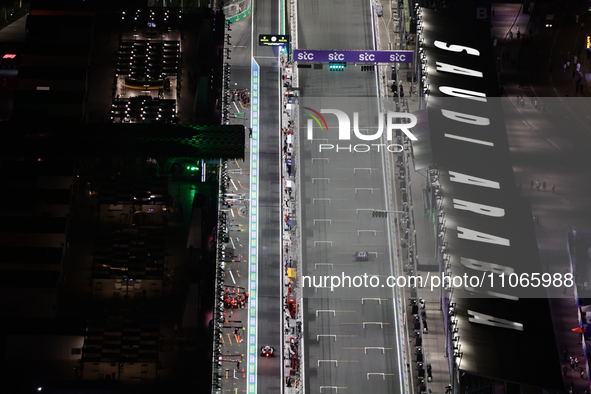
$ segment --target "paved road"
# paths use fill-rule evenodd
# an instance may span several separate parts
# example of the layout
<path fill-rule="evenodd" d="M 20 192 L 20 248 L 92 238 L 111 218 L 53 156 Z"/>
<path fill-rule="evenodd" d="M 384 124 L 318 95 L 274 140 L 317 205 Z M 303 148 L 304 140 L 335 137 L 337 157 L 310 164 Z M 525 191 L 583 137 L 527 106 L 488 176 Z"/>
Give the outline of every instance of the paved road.
<path fill-rule="evenodd" d="M 28 15 L 25 15 L 6 27 L 0 31 L 0 42 L 19 43 L 24 43 L 26 39 L 26 28 L 25 28 Z"/>
<path fill-rule="evenodd" d="M 334 115 L 326 114 L 329 132 L 324 135 L 318 126 L 314 129 L 314 139 L 328 138 L 311 142 L 305 140 L 308 115 L 300 117 L 300 172 L 303 275 L 378 275 L 383 281 L 391 272 L 391 259 L 386 222 L 382 219 L 372 218 L 370 210 L 357 213 L 356 209 L 384 209 L 386 204 L 382 155 L 374 150 L 366 153 L 330 150 L 319 152 L 319 144 L 324 143 L 346 146 L 365 143 L 357 139 L 339 142 L 336 138 L 337 123 Z M 397 326 L 393 308 L 392 289 L 378 288 L 351 287 L 332 290 L 324 288 L 304 288 L 305 376 L 306 392 L 317 392 L 321 386 L 345 387 L 351 392 L 388 392 L 401 391 L 399 372 L 397 337 Z M 373 34 L 369 2 L 325 2 L 313 0 L 299 0 L 298 5 L 299 49 L 373 49 Z M 350 65 L 342 72 L 329 71 L 326 64 L 324 70 L 300 69 L 299 78 L 302 95 L 300 113 L 305 114 L 304 106 L 318 110 L 332 108 L 345 111 L 353 121 L 353 112 L 359 112 L 360 129 L 376 128 L 378 107 L 375 72 L 361 72 L 359 67 Z M 355 262 L 354 253 L 360 250 L 371 252 L 369 262 Z M 380 323 L 367 325 L 364 329 L 363 322 Z M 366 353 L 365 347 L 378 347 L 383 349 L 368 349 Z M 335 337 L 316 337 L 319 335 L 335 335 Z M 362 298 L 374 298 L 362 302 Z"/>
<path fill-rule="evenodd" d="M 253 1 L 253 55 L 260 67 L 259 84 L 260 93 L 259 114 L 259 195 L 258 200 L 259 252 L 258 331 L 258 347 L 268 344 L 275 346 L 277 353 L 281 355 L 282 301 L 281 291 L 282 281 L 281 250 L 281 193 L 280 156 L 281 150 L 280 103 L 279 66 L 276 48 L 258 46 L 258 34 L 279 33 L 278 19 L 278 2 L 269 0 Z M 281 360 L 279 356 L 274 358 L 260 358 L 258 365 L 257 388 L 260 393 L 278 393 L 282 391 Z"/>

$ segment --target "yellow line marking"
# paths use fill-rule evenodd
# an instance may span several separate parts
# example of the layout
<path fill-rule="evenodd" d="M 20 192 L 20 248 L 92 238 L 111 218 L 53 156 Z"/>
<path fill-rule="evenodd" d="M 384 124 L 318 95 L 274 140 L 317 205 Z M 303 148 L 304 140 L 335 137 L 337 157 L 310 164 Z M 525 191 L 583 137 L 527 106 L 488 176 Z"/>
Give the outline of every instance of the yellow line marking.
<path fill-rule="evenodd" d="M 338 170 L 353 170 L 356 168 L 335 168 Z M 376 170 L 375 171 L 380 170 L 377 168 L 371 168 L 372 171 Z M 332 158 L 331 160 L 333 160 Z"/>
<path fill-rule="evenodd" d="M 240 273 L 239 275 L 239 270 L 235 270 L 238 277 L 241 277 Z"/>
<path fill-rule="evenodd" d="M 351 254 L 353 253 L 349 253 L 339 252 L 337 254 L 353 255 Z M 378 252 L 376 253 L 381 255 L 386 254 L 382 252 Z M 374 254 L 377 252 L 372 252 L 370 253 Z"/>
<path fill-rule="evenodd" d="M 231 338 L 230 334 L 227 334 L 228 338 L 230 342 L 230 346 L 233 346 L 231 339 Z"/>
<path fill-rule="evenodd" d="M 337 232 L 345 232 L 347 233 L 352 232 L 356 232 L 359 230 L 337 230 Z M 378 233 L 380 233 L 384 231 L 378 230 L 374 230 Z M 375 231 L 373 230 L 368 230 L 371 231 Z"/>
<path fill-rule="evenodd" d="M 341 298 L 340 300 L 344 301 L 345 300 L 352 300 L 359 301 L 362 299 L 360 298 Z M 390 300 L 386 298 L 387 299 L 379 299 L 382 300 Z"/>
<path fill-rule="evenodd" d="M 530 88 L 531 88 L 533 93 L 536 97 L 536 98 L 540 99 L 541 104 L 544 105 L 543 100 L 539 97 L 535 91 L 535 90 L 532 84 L 530 84 Z M 553 115 L 553 114 L 550 109 L 545 108 L 549 113 Z M 553 81 L 552 82 L 553 84 Z"/>

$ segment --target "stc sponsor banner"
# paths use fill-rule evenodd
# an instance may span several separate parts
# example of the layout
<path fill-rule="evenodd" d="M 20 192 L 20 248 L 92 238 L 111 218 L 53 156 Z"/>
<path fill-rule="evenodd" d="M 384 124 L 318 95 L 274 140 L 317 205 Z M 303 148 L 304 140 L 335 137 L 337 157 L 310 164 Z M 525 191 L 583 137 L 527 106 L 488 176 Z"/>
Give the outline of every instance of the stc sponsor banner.
<path fill-rule="evenodd" d="M 323 62 L 340 62 L 363 63 L 412 63 L 413 59 L 413 51 L 371 51 L 349 50 L 307 50 L 295 49 L 294 56 L 296 61 Z"/>

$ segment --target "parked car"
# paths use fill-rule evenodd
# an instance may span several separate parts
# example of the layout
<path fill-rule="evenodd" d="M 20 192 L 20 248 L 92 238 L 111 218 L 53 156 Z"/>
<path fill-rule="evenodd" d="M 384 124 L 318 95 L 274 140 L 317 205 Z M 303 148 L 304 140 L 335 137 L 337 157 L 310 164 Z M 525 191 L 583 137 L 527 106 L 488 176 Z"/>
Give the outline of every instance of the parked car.
<path fill-rule="evenodd" d="M 545 27 L 549 28 L 553 27 L 554 21 L 554 15 L 552 14 L 548 14 L 545 19 L 544 24 Z"/>
<path fill-rule="evenodd" d="M 382 17 L 383 15 L 383 5 L 381 3 L 377 3 L 376 6 L 376 13 L 378 17 Z"/>

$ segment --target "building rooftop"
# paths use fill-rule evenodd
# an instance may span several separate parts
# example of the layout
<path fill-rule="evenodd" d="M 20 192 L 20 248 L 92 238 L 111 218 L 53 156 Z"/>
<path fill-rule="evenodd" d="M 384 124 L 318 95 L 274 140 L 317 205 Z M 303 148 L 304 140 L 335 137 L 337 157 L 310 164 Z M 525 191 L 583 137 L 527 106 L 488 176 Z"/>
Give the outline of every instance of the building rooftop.
<path fill-rule="evenodd" d="M 67 224 L 67 218 L 63 217 L 3 217 L 0 221 L 0 233 L 65 233 Z"/>
<path fill-rule="evenodd" d="M 0 271 L 5 265 L 16 266 L 26 264 L 46 265 L 57 264 L 61 264 L 63 252 L 63 248 L 53 247 L 19 247 L 5 246 L 0 248 L 0 256 L 2 256 L 2 263 L 0 263 Z"/>

